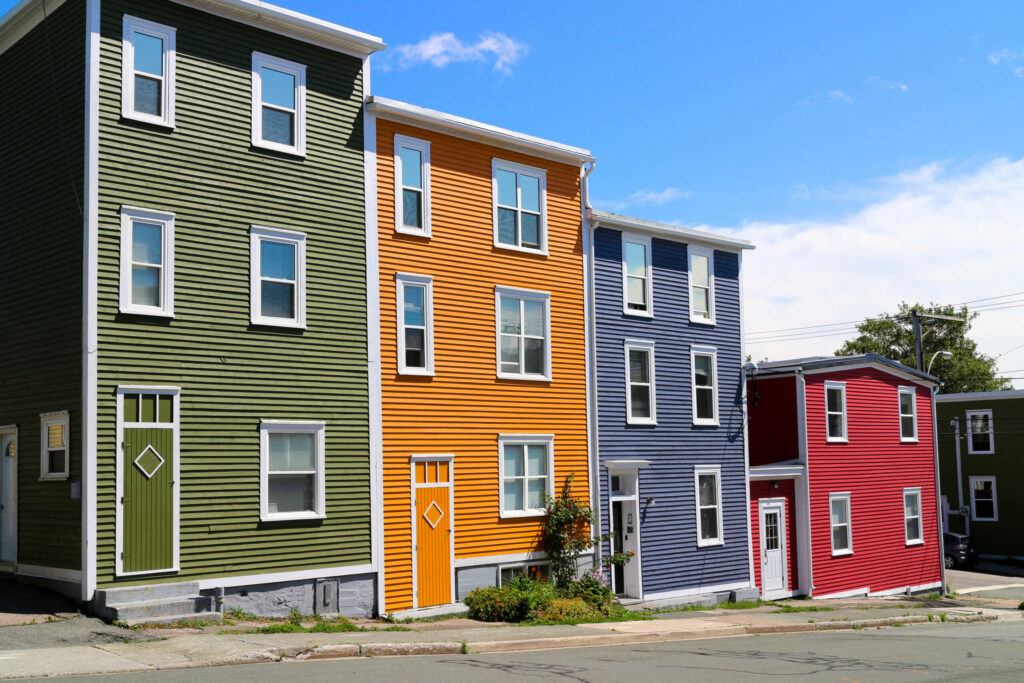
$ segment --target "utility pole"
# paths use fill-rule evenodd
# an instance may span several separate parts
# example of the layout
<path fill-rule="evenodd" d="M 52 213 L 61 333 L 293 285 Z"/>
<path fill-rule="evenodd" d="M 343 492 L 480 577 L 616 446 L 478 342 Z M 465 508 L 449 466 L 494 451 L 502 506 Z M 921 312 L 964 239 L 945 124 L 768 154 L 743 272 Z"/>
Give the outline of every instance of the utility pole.
<path fill-rule="evenodd" d="M 916 367 L 919 371 L 924 372 L 923 347 L 923 336 L 921 322 L 921 318 L 949 320 L 964 323 L 968 322 L 966 317 L 951 316 L 942 314 L 924 313 L 917 309 L 911 309 L 910 314 L 914 338 Z"/>

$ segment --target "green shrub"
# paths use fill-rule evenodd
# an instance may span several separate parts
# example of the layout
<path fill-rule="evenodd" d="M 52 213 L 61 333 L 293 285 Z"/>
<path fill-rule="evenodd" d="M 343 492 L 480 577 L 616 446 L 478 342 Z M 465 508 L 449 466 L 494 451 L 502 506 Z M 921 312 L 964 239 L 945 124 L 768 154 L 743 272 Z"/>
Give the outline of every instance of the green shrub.
<path fill-rule="evenodd" d="M 532 612 L 530 616 L 532 621 L 546 621 L 589 620 L 602 614 L 583 599 L 578 597 L 570 597 L 568 598 L 556 598 L 544 609 Z"/>
<path fill-rule="evenodd" d="M 1017 609 L 1020 610 L 1024 610 L 1024 601 L 1023 601 L 1018 605 Z"/>
<path fill-rule="evenodd" d="M 471 592 L 464 601 L 468 608 L 470 617 L 482 621 L 520 622 L 527 618 L 530 613 L 545 610 L 557 596 L 554 588 L 549 582 L 536 580 L 526 576 L 517 576 L 504 586 L 480 588 Z"/>
<path fill-rule="evenodd" d="M 605 604 L 611 602 L 615 597 L 611 588 L 605 584 L 598 570 L 594 569 L 584 574 L 567 585 L 564 590 L 566 597 L 579 598 L 592 605 Z"/>

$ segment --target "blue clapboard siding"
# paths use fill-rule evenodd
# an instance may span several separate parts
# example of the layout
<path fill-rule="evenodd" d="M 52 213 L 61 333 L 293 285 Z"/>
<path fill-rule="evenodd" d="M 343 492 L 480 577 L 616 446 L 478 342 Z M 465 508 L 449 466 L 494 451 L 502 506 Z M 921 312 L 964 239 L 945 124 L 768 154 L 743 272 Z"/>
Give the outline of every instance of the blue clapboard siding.
<path fill-rule="evenodd" d="M 742 422 L 739 287 L 739 255 L 717 249 L 714 254 L 716 326 L 690 323 L 688 304 L 687 244 L 681 241 L 653 238 L 652 246 L 654 318 L 624 316 L 622 302 L 621 232 L 601 226 L 594 233 L 596 357 L 602 527 L 609 530 L 609 475 L 604 463 L 613 459 L 648 459 L 654 463 L 638 470 L 643 591 L 645 595 L 748 581 L 749 577 L 747 522 Z M 628 338 L 655 341 L 656 426 L 626 425 L 626 385 L 624 363 L 624 340 Z M 694 468 L 700 465 L 721 465 L 724 533 L 724 546 L 697 547 Z M 693 426 L 690 348 L 694 344 L 717 347 L 720 427 Z M 657 500 L 654 506 L 644 506 L 646 497 Z"/>

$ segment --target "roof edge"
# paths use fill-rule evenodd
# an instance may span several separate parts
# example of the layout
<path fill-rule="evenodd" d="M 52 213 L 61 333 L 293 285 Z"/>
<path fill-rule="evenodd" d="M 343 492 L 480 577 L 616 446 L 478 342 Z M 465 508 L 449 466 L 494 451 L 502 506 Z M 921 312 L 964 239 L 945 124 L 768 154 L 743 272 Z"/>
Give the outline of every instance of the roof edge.
<path fill-rule="evenodd" d="M 568 145 L 510 130 L 462 117 L 371 94 L 367 101 L 367 110 L 372 113 L 434 130 L 443 133 L 507 147 L 513 147 L 525 153 L 565 163 L 583 164 L 595 161 L 589 150 Z"/>
<path fill-rule="evenodd" d="M 788 374 L 798 371 L 804 372 L 834 369 L 838 371 L 851 366 L 870 365 L 889 372 L 910 377 L 913 381 L 917 381 L 937 386 L 942 382 L 938 378 L 894 360 L 875 354 L 868 353 L 849 356 L 831 356 L 793 359 L 777 361 L 773 361 L 764 365 L 759 365 L 757 376 L 765 375 Z"/>
<path fill-rule="evenodd" d="M 711 245 L 737 251 L 756 248 L 750 241 L 670 224 L 657 222 L 594 209 L 587 209 L 588 218 L 596 227 L 600 225 L 623 230 L 642 231 L 656 235 Z"/>
<path fill-rule="evenodd" d="M 966 392 L 951 394 L 940 394 L 936 396 L 936 402 L 972 401 L 977 400 L 996 400 L 1011 399 L 1015 398 L 1019 399 L 1024 398 L 1024 389 L 1014 389 L 1012 390 L 985 392 Z"/>

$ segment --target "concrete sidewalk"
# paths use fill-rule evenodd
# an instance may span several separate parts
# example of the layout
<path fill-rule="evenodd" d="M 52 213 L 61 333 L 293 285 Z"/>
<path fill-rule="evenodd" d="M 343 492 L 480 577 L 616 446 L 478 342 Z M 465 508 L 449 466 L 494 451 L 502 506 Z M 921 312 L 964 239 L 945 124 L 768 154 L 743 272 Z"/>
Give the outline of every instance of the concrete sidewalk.
<path fill-rule="evenodd" d="M 570 626 L 522 626 L 481 624 L 460 619 L 452 623 L 410 624 L 418 630 L 327 633 L 189 633 L 182 636 L 167 628 L 165 639 L 142 642 L 110 643 L 0 652 L 0 678 L 11 678 L 85 674 L 105 674 L 289 660 L 366 656 L 484 653 L 614 645 L 759 634 L 884 627 L 921 623 L 948 624 L 978 621 L 1021 621 L 1021 611 L 953 606 L 909 607 L 895 602 L 892 607 L 838 607 L 830 611 L 779 613 L 770 606 L 753 610 L 718 610 L 659 614 L 657 619 Z"/>

